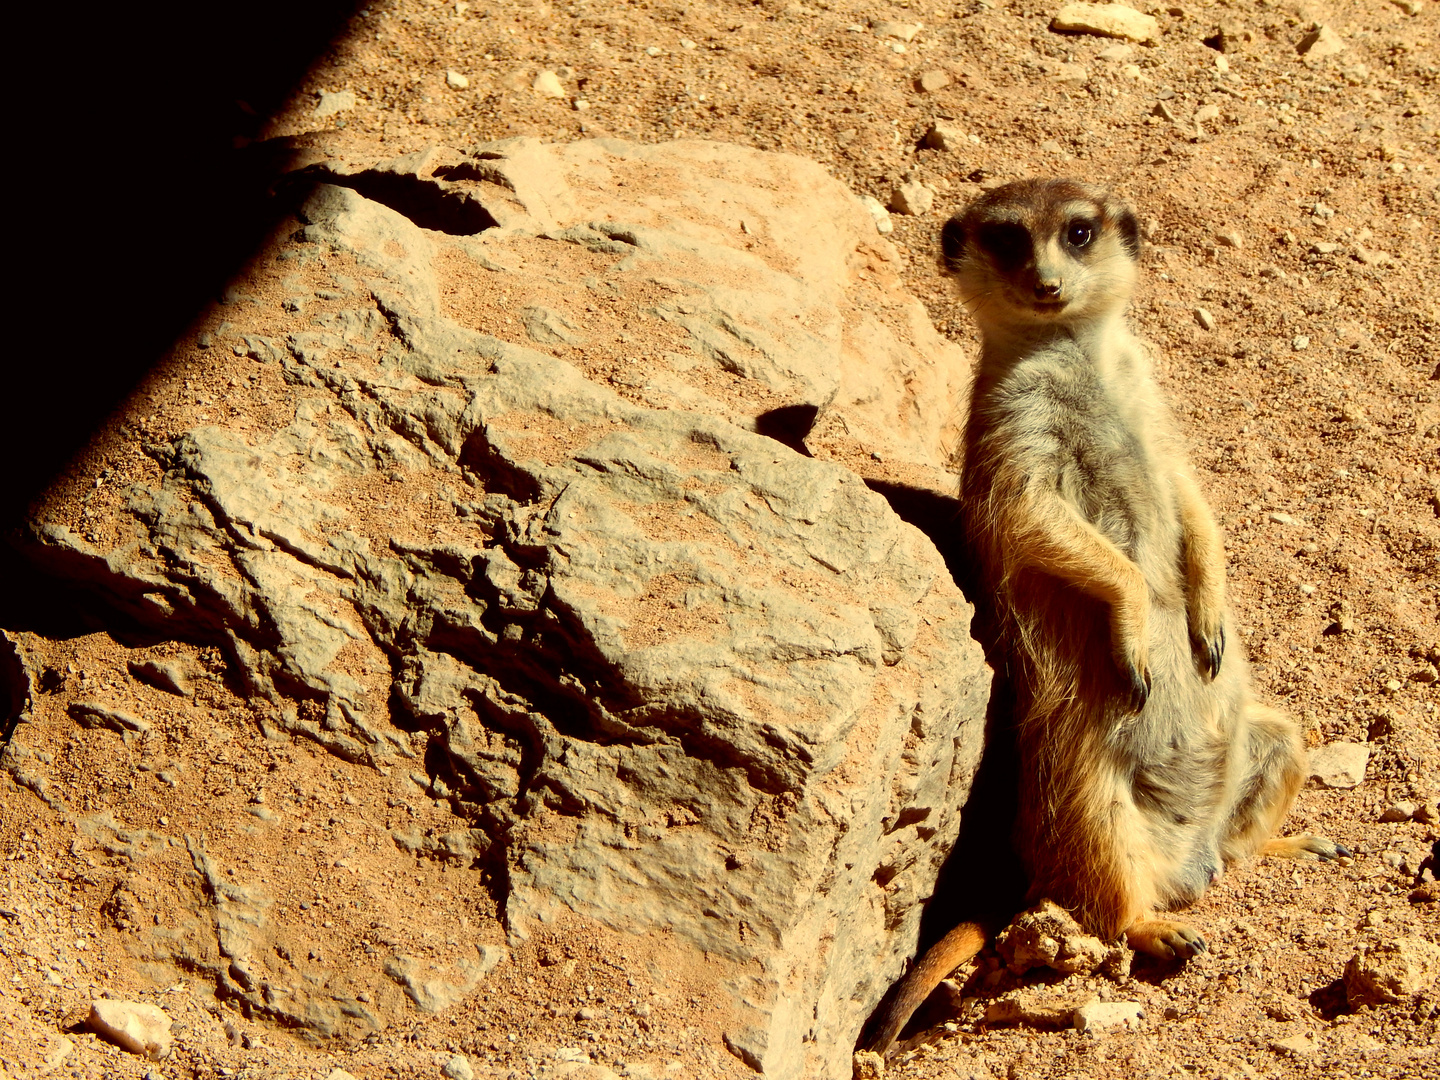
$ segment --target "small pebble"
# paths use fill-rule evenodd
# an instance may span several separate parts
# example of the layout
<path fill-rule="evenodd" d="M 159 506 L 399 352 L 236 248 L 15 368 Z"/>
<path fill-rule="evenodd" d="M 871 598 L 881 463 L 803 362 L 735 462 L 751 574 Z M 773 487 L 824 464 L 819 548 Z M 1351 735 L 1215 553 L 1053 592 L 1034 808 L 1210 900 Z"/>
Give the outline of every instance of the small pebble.
<path fill-rule="evenodd" d="M 888 21 L 880 21 L 872 24 L 872 28 L 877 37 L 890 38 L 905 42 L 911 42 L 923 28 L 922 24 L 918 24 Z"/>
<path fill-rule="evenodd" d="M 897 185 L 891 195 L 888 208 L 893 211 L 908 215 L 923 215 L 929 213 L 934 203 L 934 192 L 925 185 L 917 181 L 909 181 Z"/>
<path fill-rule="evenodd" d="M 1345 49 L 1345 43 L 1335 31 L 1326 25 L 1319 25 L 1308 34 L 1296 45 L 1296 51 L 1308 61 L 1314 61 L 1339 53 Z"/>
<path fill-rule="evenodd" d="M 1242 249 L 1244 245 L 1243 237 L 1241 233 L 1235 230 L 1219 233 L 1215 237 L 1221 245 L 1238 250 Z M 1202 119 L 1198 112 L 1196 117 L 1197 121 Z M 1218 108 L 1214 114 L 1218 117 Z"/>
<path fill-rule="evenodd" d="M 1139 1027 L 1144 1014 L 1144 1007 L 1140 1002 L 1092 1002 L 1076 1009 L 1074 1013 L 1074 1026 L 1077 1031 L 1096 1031 L 1114 1027 Z"/>
<path fill-rule="evenodd" d="M 1062 7 L 1052 20 L 1050 26 L 1053 31 L 1085 33 L 1118 38 L 1139 42 L 1155 40 L 1161 35 L 1158 21 L 1152 16 L 1119 4 L 1074 3 Z"/>
<path fill-rule="evenodd" d="M 566 91 L 559 77 L 554 71 L 547 69 L 538 73 L 532 84 L 533 90 L 540 95 L 557 99 L 566 97 Z"/>
<path fill-rule="evenodd" d="M 1356 787 L 1364 781 L 1371 749 L 1367 744 L 1342 741 L 1337 741 L 1311 750 L 1309 754 L 1309 778 L 1321 786 L 1334 789 L 1346 789 Z"/>
<path fill-rule="evenodd" d="M 443 1074 L 451 1080 L 474 1080 L 475 1074 L 473 1067 L 465 1055 L 456 1053 L 448 1060 L 442 1068 Z"/>
<path fill-rule="evenodd" d="M 1218 106 L 1213 104 L 1207 104 L 1198 109 L 1193 117 L 1197 124 L 1211 122 L 1219 119 L 1221 114 Z M 1239 248 L 1241 243 L 1230 243 L 1229 237 L 1239 234 L 1218 234 L 1217 238 L 1221 243 L 1231 247 Z"/>
<path fill-rule="evenodd" d="M 86 1025 L 93 1031 L 114 1044 L 132 1053 L 160 1060 L 169 1053 L 171 1045 L 171 1018 L 162 1010 L 151 1004 L 111 1000 L 97 1000 L 92 1002 Z"/>
<path fill-rule="evenodd" d="M 459 90 L 467 89 L 469 86 L 469 81 L 468 77 L 452 69 L 446 72 L 445 80 L 447 85 L 450 89 Z"/>
<path fill-rule="evenodd" d="M 1303 351 L 1309 347 L 1311 340 L 1309 336 L 1305 335 L 1296 335 L 1291 342 L 1292 349 L 1295 351 Z"/>
<path fill-rule="evenodd" d="M 1271 1046 L 1276 1052 L 1287 1053 L 1299 1057 L 1305 1057 L 1314 1053 L 1318 1048 L 1318 1043 L 1315 1039 L 1303 1034 L 1272 1041 Z"/>
<path fill-rule="evenodd" d="M 1271 512 L 1268 516 L 1268 520 L 1273 523 L 1291 526 L 1303 524 L 1300 520 L 1287 513 L 1278 512 Z"/>
<path fill-rule="evenodd" d="M 894 227 L 889 213 L 883 205 L 872 196 L 864 195 L 860 199 L 874 219 L 876 224 L 877 231 L 884 236 L 893 232 Z"/>
<path fill-rule="evenodd" d="M 319 102 L 313 114 L 314 118 L 325 118 L 343 112 L 353 110 L 357 104 L 357 98 L 354 92 L 348 90 L 333 92 L 321 90 L 319 94 Z"/>
<path fill-rule="evenodd" d="M 918 89 L 927 93 L 932 93 L 950 85 L 952 80 L 944 70 L 932 69 L 921 73 L 916 82 Z"/>
<path fill-rule="evenodd" d="M 923 143 L 924 147 L 940 150 L 946 152 L 956 152 L 966 145 L 967 140 L 962 130 L 956 126 L 936 121 L 930 128 L 924 138 Z"/>
<path fill-rule="evenodd" d="M 1407 801 L 1398 801 L 1386 809 L 1380 816 L 1380 821 L 1389 823 L 1409 821 L 1419 808 L 1417 803 Z"/>
<path fill-rule="evenodd" d="M 1207 309 L 1203 307 L 1197 307 L 1194 312 L 1198 324 L 1206 331 L 1213 331 L 1216 327 L 1217 323 L 1212 313 Z"/>

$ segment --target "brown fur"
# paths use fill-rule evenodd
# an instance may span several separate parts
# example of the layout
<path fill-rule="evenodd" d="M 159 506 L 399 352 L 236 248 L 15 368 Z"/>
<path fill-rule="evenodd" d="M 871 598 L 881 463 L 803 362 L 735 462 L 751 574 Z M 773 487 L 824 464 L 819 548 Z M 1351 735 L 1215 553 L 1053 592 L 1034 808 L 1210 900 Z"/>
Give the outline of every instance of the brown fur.
<path fill-rule="evenodd" d="M 966 540 L 978 566 L 1016 692 L 1015 732 L 1020 762 L 1020 809 L 1013 836 L 1029 877 L 1031 903 L 1046 897 L 1066 907 L 1089 932 L 1165 959 L 1186 959 L 1207 947 L 1188 925 L 1156 914 L 1193 903 L 1227 863 L 1258 853 L 1331 859 L 1345 850 L 1317 836 L 1271 841 L 1304 776 L 1302 742 L 1293 721 L 1253 700 L 1244 655 L 1224 647 L 1235 640 L 1225 600 L 1223 542 L 1183 452 L 1180 437 L 1150 375 L 1148 358 L 1123 321 L 1136 276 L 1138 239 L 1134 213 L 1107 192 L 1072 181 L 1024 181 L 991 191 L 944 227 L 944 257 L 985 340 L 971 401 L 961 488 Z M 961 924 L 913 969 L 877 1022 L 870 1046 L 883 1052 L 938 981 L 984 946 L 978 924 Z"/>

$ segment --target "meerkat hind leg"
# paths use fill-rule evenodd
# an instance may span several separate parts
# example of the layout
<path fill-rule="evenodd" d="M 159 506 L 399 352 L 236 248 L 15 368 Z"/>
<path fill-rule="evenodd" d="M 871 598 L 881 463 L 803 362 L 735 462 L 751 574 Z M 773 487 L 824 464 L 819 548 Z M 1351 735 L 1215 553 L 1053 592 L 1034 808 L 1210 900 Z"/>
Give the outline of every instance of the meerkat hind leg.
<path fill-rule="evenodd" d="M 1306 834 L 1292 836 L 1276 837 L 1266 840 L 1257 853 L 1262 856 L 1290 858 L 1308 860 L 1333 861 L 1339 858 L 1352 856 L 1352 852 L 1343 845 L 1324 837 Z"/>
<path fill-rule="evenodd" d="M 1138 920 L 1124 932 L 1126 939 L 1131 948 L 1163 960 L 1185 960 L 1208 950 L 1208 946 L 1202 935 L 1188 924 L 1175 920 L 1152 917 L 1145 917 Z"/>
<path fill-rule="evenodd" d="M 1273 835 L 1291 806 L 1303 780 L 1304 766 L 1303 745 L 1296 724 L 1282 713 L 1253 702 L 1246 706 L 1247 769 L 1222 850 L 1227 862 L 1250 854 L 1327 861 L 1352 855 L 1347 848 L 1324 837 L 1305 835 L 1278 837 Z"/>

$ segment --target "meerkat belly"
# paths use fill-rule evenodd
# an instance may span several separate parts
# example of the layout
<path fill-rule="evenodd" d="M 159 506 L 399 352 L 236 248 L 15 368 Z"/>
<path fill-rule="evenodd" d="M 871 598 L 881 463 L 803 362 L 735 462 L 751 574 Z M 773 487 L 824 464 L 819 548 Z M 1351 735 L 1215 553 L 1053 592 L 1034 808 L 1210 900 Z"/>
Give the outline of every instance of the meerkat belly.
<path fill-rule="evenodd" d="M 1143 856 L 1156 887 L 1159 907 L 1182 907 L 1198 897 L 1221 869 L 1219 809 L 1228 797 L 1232 727 L 1237 713 L 1238 666 L 1211 681 L 1197 666 L 1190 635 L 1183 572 L 1183 535 L 1176 492 L 1171 484 L 1176 464 L 1160 458 L 1152 435 L 1125 422 L 1118 406 L 1094 411 L 1091 424 L 1078 424 L 1059 466 L 1059 487 L 1063 497 L 1141 570 L 1150 590 L 1149 655 L 1152 685 L 1145 709 L 1137 716 L 1105 722 L 1107 742 L 1116 764 L 1118 789 L 1134 806 L 1135 851 Z"/>

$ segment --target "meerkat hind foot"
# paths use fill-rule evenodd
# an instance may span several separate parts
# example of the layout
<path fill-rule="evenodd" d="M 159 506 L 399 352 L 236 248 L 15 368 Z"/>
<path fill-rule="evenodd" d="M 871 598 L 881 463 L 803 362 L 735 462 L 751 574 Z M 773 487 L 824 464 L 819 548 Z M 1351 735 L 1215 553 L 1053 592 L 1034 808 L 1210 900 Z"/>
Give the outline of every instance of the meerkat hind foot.
<path fill-rule="evenodd" d="M 1208 946 L 1202 935 L 1188 924 L 1166 919 L 1147 919 L 1138 922 L 1128 929 L 1125 936 L 1131 948 L 1165 961 L 1186 960 L 1208 950 Z"/>
<path fill-rule="evenodd" d="M 1352 857 L 1353 853 L 1345 846 L 1323 837 L 1306 834 L 1295 836 L 1275 837 L 1266 841 L 1260 849 L 1259 855 L 1309 860 L 1332 861 L 1344 857 Z"/>

